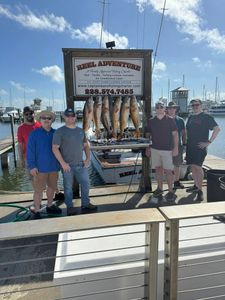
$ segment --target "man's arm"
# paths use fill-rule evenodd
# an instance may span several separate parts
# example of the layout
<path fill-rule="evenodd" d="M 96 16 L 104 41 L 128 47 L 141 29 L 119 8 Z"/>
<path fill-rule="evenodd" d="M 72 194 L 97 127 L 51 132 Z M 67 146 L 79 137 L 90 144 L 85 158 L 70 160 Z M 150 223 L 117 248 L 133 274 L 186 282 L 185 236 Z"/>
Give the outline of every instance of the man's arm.
<path fill-rule="evenodd" d="M 59 149 L 60 146 L 56 144 L 53 144 L 52 146 L 52 150 L 56 158 L 59 162 L 64 172 L 70 172 L 70 168 L 69 164 L 65 162 L 63 158 Z"/>
<path fill-rule="evenodd" d="M 220 130 L 219 126 L 215 126 L 213 129 L 212 134 L 210 138 L 207 142 L 202 142 L 198 143 L 198 147 L 202 149 L 203 149 L 207 147 L 214 141 L 218 134 Z"/>
<path fill-rule="evenodd" d="M 178 154 L 178 142 L 179 144 L 178 131 L 176 130 L 174 131 L 172 131 L 173 143 L 174 146 L 172 150 L 172 154 L 173 156 L 177 156 Z"/>

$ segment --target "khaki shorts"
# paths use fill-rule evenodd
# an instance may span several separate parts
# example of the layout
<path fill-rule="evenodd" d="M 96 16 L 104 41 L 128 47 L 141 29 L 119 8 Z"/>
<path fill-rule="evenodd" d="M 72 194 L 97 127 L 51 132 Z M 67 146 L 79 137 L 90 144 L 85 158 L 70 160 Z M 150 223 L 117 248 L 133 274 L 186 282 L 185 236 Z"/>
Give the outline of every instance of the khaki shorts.
<path fill-rule="evenodd" d="M 49 187 L 56 191 L 57 190 L 58 172 L 52 172 L 50 173 L 39 173 L 35 176 L 32 177 L 32 182 L 33 188 L 35 192 L 43 192 L 46 188 L 47 185 Z"/>
<path fill-rule="evenodd" d="M 172 151 L 163 150 L 159 150 L 151 148 L 151 156 L 152 168 L 160 167 L 164 167 L 162 168 L 168 170 L 173 170 L 174 168 L 173 162 Z"/>

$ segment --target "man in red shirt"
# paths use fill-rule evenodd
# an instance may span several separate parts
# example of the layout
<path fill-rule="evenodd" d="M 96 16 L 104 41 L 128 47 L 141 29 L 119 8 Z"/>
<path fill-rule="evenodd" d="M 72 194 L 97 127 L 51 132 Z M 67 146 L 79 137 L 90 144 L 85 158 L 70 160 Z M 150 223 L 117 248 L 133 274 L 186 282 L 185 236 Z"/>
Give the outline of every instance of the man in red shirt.
<path fill-rule="evenodd" d="M 19 126 L 17 132 L 17 136 L 19 147 L 19 153 L 21 161 L 23 166 L 25 166 L 26 158 L 26 147 L 28 142 L 28 138 L 31 132 L 36 129 L 41 127 L 41 124 L 34 119 L 34 112 L 32 108 L 28 106 L 25 106 L 23 110 L 24 123 Z"/>

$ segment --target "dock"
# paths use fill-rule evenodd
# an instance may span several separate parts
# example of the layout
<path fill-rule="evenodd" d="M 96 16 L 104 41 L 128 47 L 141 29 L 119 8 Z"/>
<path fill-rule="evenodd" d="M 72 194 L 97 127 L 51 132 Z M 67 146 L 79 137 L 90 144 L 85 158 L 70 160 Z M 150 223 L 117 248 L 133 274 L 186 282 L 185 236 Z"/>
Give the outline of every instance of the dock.
<path fill-rule="evenodd" d="M 6 168 L 8 165 L 8 153 L 14 151 L 14 146 L 12 138 L 9 138 L 5 139 L 1 139 L 0 142 L 0 160 L 1 166 L 2 168 Z M 15 145 L 17 145 L 17 140 L 15 137 Z"/>
<path fill-rule="evenodd" d="M 98 206 L 98 212 L 86 215 L 82 215 L 80 211 L 80 199 L 74 199 L 74 203 L 77 208 L 77 215 L 66 218 L 66 209 L 65 204 L 60 205 L 63 211 L 62 217 L 12 223 L 18 211 L 18 207 L 1 207 L 0 214 L 1 219 L 0 230 L 0 284 L 1 288 L 0 297 L 14 299 L 43 299 L 47 300 L 60 299 L 100 300 L 107 299 L 137 299 L 146 299 L 144 295 L 152 293 L 151 300 L 174 299 L 199 299 L 188 294 L 180 298 L 172 297 L 163 298 L 163 292 L 168 290 L 168 294 L 175 293 L 177 276 L 174 270 L 177 266 L 176 260 L 177 256 L 175 235 L 173 239 L 171 248 L 169 236 L 165 257 L 173 257 L 168 263 L 174 264 L 170 282 L 171 290 L 166 285 L 163 289 L 163 279 L 164 231 L 167 227 L 166 234 L 170 234 L 167 228 L 178 230 L 174 227 L 180 218 L 187 219 L 184 227 L 187 231 L 181 251 L 183 265 L 195 264 L 195 259 L 199 265 L 199 259 L 205 260 L 206 276 L 210 276 L 210 271 L 207 267 L 212 261 L 211 256 L 218 268 L 211 271 L 213 277 L 218 271 L 216 279 L 221 281 L 220 290 L 216 289 L 215 295 L 224 294 L 224 262 L 224 224 L 214 220 L 211 216 L 225 211 L 224 203 L 207 203 L 207 194 L 206 181 L 203 182 L 204 202 L 200 203 L 195 201 L 196 194 L 187 194 L 185 190 L 177 190 L 174 203 L 156 203 L 152 196 L 152 192 L 140 193 L 138 185 L 116 185 L 91 188 L 90 193 L 91 201 Z M 32 203 L 32 192 L 2 192 L 0 202 L 17 205 L 28 208 Z M 192 282 L 190 270 L 185 275 L 189 279 L 188 290 L 195 293 L 196 289 L 192 288 L 196 281 Z M 212 242 L 208 244 L 209 226 L 213 227 L 211 239 L 219 233 L 216 244 Z M 208 286 L 213 285 L 217 288 L 218 282 L 212 279 L 203 285 L 204 297 Z M 148 280 L 145 274 L 149 259 L 152 274 Z M 183 273 L 182 274 L 183 286 L 178 286 L 186 293 L 187 288 Z M 193 185 L 193 181 L 182 181 L 186 188 Z M 166 216 L 170 218 L 171 226 L 165 227 Z M 158 269 L 158 294 L 156 297 L 157 282 L 155 273 Z M 190 235 L 194 225 L 196 225 L 194 236 Z M 159 233 L 159 248 L 156 240 Z M 196 218 L 192 221 L 188 222 L 188 218 Z M 204 217 L 199 225 L 200 216 Z M 182 240 L 183 226 L 180 233 Z M 157 188 L 154 181 L 153 189 Z M 203 259 L 200 257 L 204 251 Z M 168 268 L 166 260 L 164 265 Z M 189 242 L 192 248 L 188 248 Z M 211 254 L 211 246 L 214 250 Z M 186 255 L 190 250 L 190 256 Z M 159 256 L 157 260 L 157 250 Z"/>

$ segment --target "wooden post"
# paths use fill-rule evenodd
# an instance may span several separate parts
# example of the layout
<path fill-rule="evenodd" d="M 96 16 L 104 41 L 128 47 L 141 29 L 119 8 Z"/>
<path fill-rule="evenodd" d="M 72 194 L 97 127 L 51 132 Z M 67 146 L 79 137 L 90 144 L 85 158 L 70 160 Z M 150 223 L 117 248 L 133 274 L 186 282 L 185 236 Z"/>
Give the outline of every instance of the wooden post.
<path fill-rule="evenodd" d="M 14 159 L 14 164 L 16 168 L 17 163 L 16 162 L 16 156 L 15 147 L 15 143 L 14 128 L 14 116 L 10 114 L 9 113 L 10 119 L 11 130 L 12 140 L 12 147 Z"/>

